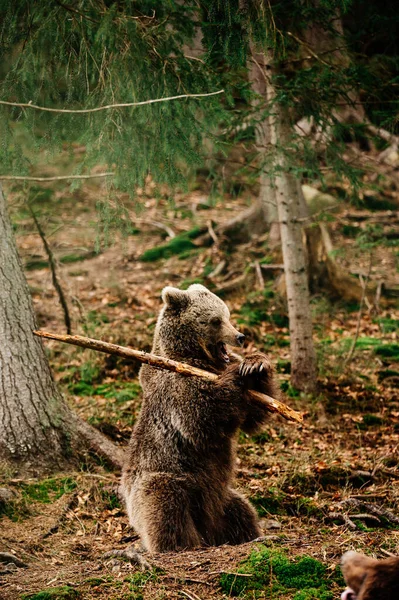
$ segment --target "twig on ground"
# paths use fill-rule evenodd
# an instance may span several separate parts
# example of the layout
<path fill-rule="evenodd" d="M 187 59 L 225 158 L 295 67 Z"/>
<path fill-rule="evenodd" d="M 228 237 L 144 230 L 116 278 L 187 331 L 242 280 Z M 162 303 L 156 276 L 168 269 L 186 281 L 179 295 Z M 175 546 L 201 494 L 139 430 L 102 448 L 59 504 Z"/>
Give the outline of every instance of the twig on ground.
<path fill-rule="evenodd" d="M 212 239 L 216 247 L 217 246 L 219 245 L 219 241 L 217 236 L 213 228 L 213 225 L 211 220 L 210 219 L 207 223 L 207 226 L 208 232 Z"/>
<path fill-rule="evenodd" d="M 164 223 L 159 221 L 149 220 L 139 218 L 135 215 L 134 218 L 135 223 L 153 226 L 166 232 L 170 238 L 172 238 L 176 237 L 176 234 L 171 227 Z"/>
<path fill-rule="evenodd" d="M 241 275 L 232 280 L 228 281 L 228 282 L 221 285 L 216 289 L 216 293 L 231 291 L 242 286 L 245 282 L 247 278 L 247 273 L 245 273 Z"/>
<path fill-rule="evenodd" d="M 191 600 L 201 600 L 199 596 L 193 592 L 190 593 L 184 590 L 180 590 L 179 593 L 187 597 Z"/>
<path fill-rule="evenodd" d="M 342 513 L 332 512 L 334 513 L 329 513 L 326 518 L 329 520 L 340 520 L 344 522 L 349 528 L 353 530 L 357 529 L 357 527 L 355 523 L 348 517 L 348 515 Z"/>
<path fill-rule="evenodd" d="M 363 507 L 370 513 L 378 516 L 383 518 L 392 523 L 399 524 L 399 517 L 397 516 L 388 509 L 377 507 L 367 502 L 351 497 L 340 502 L 340 505 L 347 504 L 351 506 L 359 507 Z"/>
<path fill-rule="evenodd" d="M 67 301 L 61 285 L 58 279 L 55 261 L 53 253 L 48 243 L 44 232 L 38 220 L 31 204 L 28 201 L 28 207 L 42 242 L 47 255 L 51 272 L 53 285 L 57 293 L 63 312 L 66 331 L 69 335 L 72 333 L 71 322 Z"/>
<path fill-rule="evenodd" d="M 360 513 L 358 514 L 350 514 L 349 517 L 350 519 L 367 520 L 372 520 L 378 522 L 376 523 L 381 523 L 381 520 L 375 515 L 370 514 L 366 513 Z"/>
<path fill-rule="evenodd" d="M 221 274 L 226 266 L 227 263 L 226 260 L 222 260 L 208 276 L 209 279 L 216 277 Z"/>
<path fill-rule="evenodd" d="M 260 268 L 264 270 L 280 270 L 284 271 L 284 264 L 260 264 Z"/>
<path fill-rule="evenodd" d="M 0 552 L 0 563 L 5 563 L 5 569 L 7 569 L 9 564 L 15 565 L 15 567 L 23 568 L 27 568 L 29 566 L 13 554 L 8 552 Z M 13 570 L 11 569 L 4 571 L 6 572 L 10 572 Z"/>

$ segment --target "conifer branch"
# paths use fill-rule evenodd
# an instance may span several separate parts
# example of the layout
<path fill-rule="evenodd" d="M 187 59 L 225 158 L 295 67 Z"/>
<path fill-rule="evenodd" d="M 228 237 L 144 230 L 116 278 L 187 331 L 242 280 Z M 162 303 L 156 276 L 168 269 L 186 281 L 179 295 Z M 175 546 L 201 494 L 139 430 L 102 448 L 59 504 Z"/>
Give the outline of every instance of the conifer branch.
<path fill-rule="evenodd" d="M 140 106 L 186 98 L 194 98 L 214 96 L 219 94 L 224 93 L 224 89 L 215 92 L 195 94 L 185 94 L 174 96 L 153 99 L 137 102 L 112 104 L 88 109 L 63 109 L 44 107 L 30 103 L 19 103 L 0 100 L 0 105 L 10 106 L 22 108 L 30 108 L 43 111 L 55 113 L 81 114 L 85 114 L 117 108 L 122 108 Z"/>

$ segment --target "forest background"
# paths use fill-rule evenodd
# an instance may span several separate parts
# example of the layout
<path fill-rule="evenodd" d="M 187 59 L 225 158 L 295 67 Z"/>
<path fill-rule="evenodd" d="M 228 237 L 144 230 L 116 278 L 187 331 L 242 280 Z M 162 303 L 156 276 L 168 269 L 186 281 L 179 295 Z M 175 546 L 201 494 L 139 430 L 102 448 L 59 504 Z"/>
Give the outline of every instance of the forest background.
<path fill-rule="evenodd" d="M 394 2 L 196 2 L 137 2 L 13 3 L 1 0 L 0 128 L 1 132 L 0 271 L 0 361 L 1 549 L 22 558 L 27 568 L 6 562 L 0 593 L 12 599 L 46 590 L 50 597 L 226 597 L 335 598 L 342 582 L 336 568 L 340 554 L 351 545 L 381 557 L 397 552 L 397 460 L 399 413 L 396 393 L 399 374 L 398 315 L 398 21 Z M 213 549 L 156 558 L 156 571 L 142 575 L 134 566 L 102 560 L 103 551 L 122 546 L 133 536 L 117 495 L 116 469 L 141 403 L 137 364 L 50 343 L 45 350 L 31 332 L 37 325 L 50 331 L 79 333 L 149 351 L 163 285 L 183 287 L 201 282 L 229 303 L 235 323 L 247 335 L 246 353 L 258 348 L 272 355 L 286 402 L 306 416 L 301 427 L 271 417 L 270 425 L 259 437 L 240 436 L 238 485 L 256 505 L 269 538 L 263 546 Z"/>

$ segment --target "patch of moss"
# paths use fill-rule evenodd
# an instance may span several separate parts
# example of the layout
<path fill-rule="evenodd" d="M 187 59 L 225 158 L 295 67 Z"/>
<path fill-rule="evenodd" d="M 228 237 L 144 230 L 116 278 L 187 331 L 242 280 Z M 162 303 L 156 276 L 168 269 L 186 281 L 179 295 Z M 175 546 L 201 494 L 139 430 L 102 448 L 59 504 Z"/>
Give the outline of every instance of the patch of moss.
<path fill-rule="evenodd" d="M 250 497 L 250 500 L 256 509 L 259 516 L 264 517 L 272 515 L 285 514 L 285 511 L 283 507 L 283 502 L 285 497 L 285 493 L 275 489 L 271 487 L 268 491 L 268 495 L 266 496 L 259 494 Z"/>
<path fill-rule="evenodd" d="M 99 326 L 105 323 L 109 323 L 109 316 L 104 313 L 99 312 L 94 310 L 87 312 L 87 319 L 90 324 L 94 325 Z"/>
<path fill-rule="evenodd" d="M 63 264 L 70 264 L 88 259 L 93 258 L 99 254 L 95 251 L 90 251 L 80 254 L 70 254 L 59 257 L 58 261 Z M 49 261 L 44 259 L 33 259 L 27 261 L 24 266 L 25 269 L 29 271 L 42 269 L 49 267 Z"/>
<path fill-rule="evenodd" d="M 78 382 L 69 384 L 68 388 L 71 393 L 82 396 L 101 396 L 107 399 L 113 400 L 117 404 L 121 404 L 134 399 L 140 394 L 140 385 L 134 382 L 127 382 L 123 383 L 117 382 L 95 385 L 87 381 L 83 380 Z"/>
<path fill-rule="evenodd" d="M 399 371 L 397 371 L 393 369 L 385 369 L 378 372 L 378 381 L 380 382 L 388 378 L 396 378 L 399 382 Z"/>
<path fill-rule="evenodd" d="M 371 414 L 367 414 L 363 415 L 363 423 L 358 424 L 361 428 L 362 424 L 365 429 L 366 429 L 372 426 L 378 425 L 382 425 L 383 424 L 383 420 L 380 416 Z"/>
<path fill-rule="evenodd" d="M 160 574 L 163 574 L 163 570 L 156 568 L 149 571 L 139 571 L 132 574 L 125 578 L 124 581 L 129 583 L 129 588 L 130 594 L 123 596 L 128 600 L 143 600 L 144 596 L 143 594 L 145 586 L 150 582 L 157 582 Z"/>
<path fill-rule="evenodd" d="M 341 227 L 342 236 L 343 235 L 347 237 L 353 238 L 357 237 L 358 234 L 360 230 L 359 226 L 349 225 L 351 224 L 346 224 Z"/>
<path fill-rule="evenodd" d="M 377 319 L 373 322 L 377 322 L 381 328 L 384 333 L 388 333 L 392 332 L 399 331 L 399 319 L 395 319 L 383 317 L 378 319 Z"/>
<path fill-rule="evenodd" d="M 46 589 L 33 594 L 23 594 L 22 597 L 23 600 L 73 600 L 80 597 L 80 595 L 78 591 L 70 586 L 66 585 L 66 586 L 55 587 Z"/>
<path fill-rule="evenodd" d="M 144 262 L 154 262 L 163 258 L 168 258 L 175 255 L 180 255 L 185 252 L 192 251 L 190 250 L 198 249 L 192 241 L 194 239 L 198 237 L 204 230 L 198 226 L 189 231 L 176 236 L 166 243 L 147 250 L 138 259 Z"/>
<path fill-rule="evenodd" d="M 65 477 L 63 478 L 51 478 L 30 484 L 25 483 L 21 484 L 23 498 L 27 500 L 32 500 L 43 503 L 48 503 L 53 502 L 66 493 L 70 493 L 76 488 L 77 484 L 75 480 L 70 477 Z"/>
<path fill-rule="evenodd" d="M 288 397 L 295 398 L 300 396 L 300 391 L 293 387 L 289 381 L 282 381 L 280 385 L 281 390 L 285 393 Z"/>
<path fill-rule="evenodd" d="M 264 290 L 255 292 L 249 294 L 245 303 L 241 307 L 237 322 L 251 326 L 250 327 L 258 325 L 266 321 L 272 321 L 277 324 L 276 319 L 279 321 L 279 317 L 274 315 L 278 313 L 269 314 L 268 305 L 269 307 L 269 300 L 274 297 L 274 292 L 272 288 L 273 283 L 267 283 Z"/>
<path fill-rule="evenodd" d="M 375 349 L 375 354 L 384 358 L 393 360 L 394 361 L 399 361 L 399 343 L 391 343 L 393 344 L 379 345 Z"/>
<path fill-rule="evenodd" d="M 101 496 L 109 510 L 112 510 L 116 508 L 121 508 L 121 502 L 119 498 L 116 493 L 107 489 L 101 489 Z"/>
<path fill-rule="evenodd" d="M 279 359 L 278 358 L 276 368 L 278 373 L 281 373 L 290 374 L 291 370 L 291 360 Z"/>
<path fill-rule="evenodd" d="M 284 597 L 288 595 L 295 600 L 333 600 L 334 596 L 333 587 L 338 581 L 328 576 L 326 568 L 321 562 L 308 556 L 304 556 L 291 560 L 281 551 L 261 546 L 253 551 L 246 561 L 241 564 L 237 572 L 233 574 L 225 573 L 221 576 L 220 582 L 223 592 L 230 596 L 238 596 L 249 600 L 267 597 Z M 342 577 L 338 582 L 341 584 Z"/>

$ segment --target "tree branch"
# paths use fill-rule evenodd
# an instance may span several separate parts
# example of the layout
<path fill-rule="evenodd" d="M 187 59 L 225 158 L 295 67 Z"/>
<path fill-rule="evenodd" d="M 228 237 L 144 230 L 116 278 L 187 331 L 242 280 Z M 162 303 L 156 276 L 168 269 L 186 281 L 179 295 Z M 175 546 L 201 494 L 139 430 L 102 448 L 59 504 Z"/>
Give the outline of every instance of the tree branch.
<path fill-rule="evenodd" d="M 122 108 L 140 106 L 163 102 L 186 98 L 195 98 L 212 96 L 224 93 L 224 89 L 215 92 L 195 94 L 185 94 L 137 102 L 125 103 L 121 103 L 106 105 L 89 109 L 59 109 L 40 106 L 30 103 L 17 103 L 0 100 L 0 105 L 10 106 L 22 108 L 30 108 L 43 111 L 55 113 L 81 114 L 85 114 L 117 108 Z"/>
<path fill-rule="evenodd" d="M 76 335 L 74 336 L 51 333 L 44 331 L 33 331 L 34 334 L 42 338 L 51 339 L 109 354 L 113 354 L 119 356 L 130 359 L 134 359 L 159 369 L 166 369 L 187 376 L 196 376 L 210 381 L 214 381 L 218 379 L 218 375 L 190 365 L 145 352 L 98 340 Z M 302 423 L 303 419 L 302 415 L 276 399 L 253 390 L 248 390 L 249 395 L 258 400 L 262 401 L 270 412 L 278 413 L 287 420 Z"/>
<path fill-rule="evenodd" d="M 46 177 L 34 176 L 16 176 L 0 175 L 0 181 L 34 181 L 43 182 L 63 180 L 76 179 L 87 179 L 98 178 L 113 176 L 116 174 L 113 172 L 106 172 L 90 175 L 77 175 L 55 176 Z"/>
<path fill-rule="evenodd" d="M 64 315 L 64 320 L 67 334 L 72 334 L 71 325 L 71 321 L 67 301 L 61 285 L 58 279 L 55 261 L 53 253 L 47 241 L 44 231 L 41 226 L 39 220 L 38 220 L 31 204 L 28 201 L 28 207 L 36 227 L 45 249 L 49 262 L 52 278 L 53 285 L 58 295 L 59 299 Z"/>

